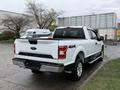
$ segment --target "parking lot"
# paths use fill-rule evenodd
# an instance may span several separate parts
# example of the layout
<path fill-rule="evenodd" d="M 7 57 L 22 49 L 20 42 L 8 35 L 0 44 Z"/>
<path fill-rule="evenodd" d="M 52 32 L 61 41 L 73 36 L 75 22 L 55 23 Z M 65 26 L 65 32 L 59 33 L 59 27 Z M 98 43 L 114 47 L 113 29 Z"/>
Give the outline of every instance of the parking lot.
<path fill-rule="evenodd" d="M 79 90 L 81 85 L 82 85 L 87 78 L 102 64 L 111 59 L 114 59 L 119 57 L 120 50 L 120 46 L 107 46 L 107 48 L 105 48 L 105 58 L 103 62 L 97 62 L 85 68 L 86 71 L 85 72 L 83 75 L 83 76 L 80 81 L 76 82 L 70 80 L 68 79 L 70 78 L 63 74 L 65 73 L 60 74 L 50 73 L 44 73 L 36 75 L 32 74 L 30 70 L 19 68 L 19 67 L 12 64 L 13 50 L 13 45 L 11 44 L 0 44 L 0 90 L 58 90 Z"/>

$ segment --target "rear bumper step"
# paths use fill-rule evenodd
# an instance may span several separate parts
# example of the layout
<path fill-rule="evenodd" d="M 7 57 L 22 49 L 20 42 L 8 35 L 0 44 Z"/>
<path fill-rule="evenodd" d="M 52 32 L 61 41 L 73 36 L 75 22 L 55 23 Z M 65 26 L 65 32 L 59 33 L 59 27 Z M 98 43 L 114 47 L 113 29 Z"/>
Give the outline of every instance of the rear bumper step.
<path fill-rule="evenodd" d="M 54 72 L 63 72 L 64 70 L 64 65 L 62 64 L 51 63 L 47 62 L 35 61 L 25 59 L 17 58 L 13 58 L 12 60 L 14 65 L 18 65 L 19 67 L 31 69 L 35 69 L 41 71 Z"/>

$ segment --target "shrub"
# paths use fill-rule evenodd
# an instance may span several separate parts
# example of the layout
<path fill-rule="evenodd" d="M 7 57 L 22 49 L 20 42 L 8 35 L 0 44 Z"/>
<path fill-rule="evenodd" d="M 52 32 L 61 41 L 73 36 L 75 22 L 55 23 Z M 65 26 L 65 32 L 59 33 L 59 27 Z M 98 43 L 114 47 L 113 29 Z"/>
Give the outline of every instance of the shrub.
<path fill-rule="evenodd" d="M 3 40 L 7 40 L 14 39 L 15 35 L 14 32 L 10 31 L 3 31 L 0 35 L 0 41 Z"/>

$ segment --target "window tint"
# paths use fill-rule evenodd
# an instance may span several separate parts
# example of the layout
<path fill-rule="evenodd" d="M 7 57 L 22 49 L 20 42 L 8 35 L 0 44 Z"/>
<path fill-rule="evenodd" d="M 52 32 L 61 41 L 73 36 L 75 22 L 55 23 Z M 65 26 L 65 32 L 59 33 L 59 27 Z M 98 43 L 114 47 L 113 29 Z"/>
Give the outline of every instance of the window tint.
<path fill-rule="evenodd" d="M 60 29 L 56 29 L 56 30 L 54 34 L 53 38 L 76 38 L 85 39 L 85 35 L 83 29 L 84 28 L 64 28 Z"/>
<path fill-rule="evenodd" d="M 91 39 L 92 37 L 92 35 L 91 30 L 88 30 L 88 32 Z"/>
<path fill-rule="evenodd" d="M 96 32 L 91 31 L 92 35 L 92 39 L 97 39 L 97 37 L 95 33 Z"/>
<path fill-rule="evenodd" d="M 91 39 L 97 39 L 97 37 L 94 31 L 88 29 L 89 34 Z"/>

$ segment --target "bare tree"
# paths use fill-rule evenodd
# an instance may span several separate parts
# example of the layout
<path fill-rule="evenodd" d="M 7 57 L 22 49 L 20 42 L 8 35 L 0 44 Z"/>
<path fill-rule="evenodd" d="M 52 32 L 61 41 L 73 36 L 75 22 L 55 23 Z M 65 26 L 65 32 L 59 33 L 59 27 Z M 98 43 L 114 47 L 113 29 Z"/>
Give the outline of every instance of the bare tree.
<path fill-rule="evenodd" d="M 13 31 L 15 34 L 15 38 L 19 38 L 20 36 L 20 31 L 24 29 L 24 27 L 30 23 L 29 17 L 28 19 L 26 16 L 14 16 L 6 15 L 6 16 L 3 20 L 2 18 L 2 22 L 1 22 L 4 27 L 9 30 Z"/>
<path fill-rule="evenodd" d="M 36 23 L 40 29 L 47 28 L 49 28 L 55 20 L 57 17 L 58 16 L 62 13 L 58 12 L 57 12 L 53 9 L 47 10 L 49 9 L 44 8 L 43 5 L 35 2 L 28 2 L 27 7 L 27 12 L 35 18 L 33 19 L 37 22 Z"/>

